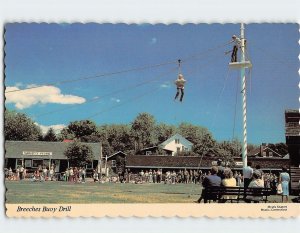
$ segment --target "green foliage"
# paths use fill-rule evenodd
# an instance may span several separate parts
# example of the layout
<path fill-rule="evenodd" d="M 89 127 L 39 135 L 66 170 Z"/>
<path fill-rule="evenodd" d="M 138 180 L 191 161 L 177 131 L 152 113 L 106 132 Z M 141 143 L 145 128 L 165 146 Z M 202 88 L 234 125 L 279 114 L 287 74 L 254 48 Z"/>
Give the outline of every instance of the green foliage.
<path fill-rule="evenodd" d="M 4 116 L 4 130 L 5 140 L 26 141 L 36 141 L 42 139 L 42 133 L 40 127 L 35 124 L 31 119 L 24 114 L 13 111 L 6 110 Z"/>
<path fill-rule="evenodd" d="M 155 131 L 155 120 L 153 116 L 147 113 L 140 113 L 133 122 L 131 126 L 131 131 L 133 138 L 134 136 L 136 146 L 135 150 L 138 151 L 143 148 L 151 146 L 156 144 L 158 142 L 155 138 L 154 129 Z"/>
<path fill-rule="evenodd" d="M 43 138 L 43 141 L 57 141 L 57 138 L 55 133 L 53 129 L 54 128 L 50 128 L 47 132 Z"/>
<path fill-rule="evenodd" d="M 116 125 L 118 124 L 115 124 L 111 125 L 104 125 L 99 128 L 98 129 L 98 134 L 104 144 L 104 148 L 108 146 L 105 150 L 109 151 L 111 153 L 119 151 L 124 151 L 122 152 L 127 153 L 133 149 L 134 142 L 133 142 L 131 134 L 131 129 L 129 125 L 122 124 Z"/>
<path fill-rule="evenodd" d="M 89 120 L 82 120 L 80 121 L 76 121 L 72 122 L 66 127 L 61 131 L 60 136 L 59 135 L 60 140 L 69 139 L 71 140 L 76 139 L 87 142 L 96 142 L 100 140 L 96 137 L 97 132 L 97 128 L 95 123 Z"/>
<path fill-rule="evenodd" d="M 76 140 L 74 142 L 69 145 L 64 153 L 64 155 L 68 158 L 70 162 L 70 166 L 75 167 L 73 166 L 80 167 L 81 167 L 86 165 L 91 162 L 92 162 L 93 158 L 93 152 L 91 148 L 87 145 L 85 145 Z"/>
<path fill-rule="evenodd" d="M 215 143 L 216 143 L 211 134 L 206 128 L 200 126 L 196 126 L 188 123 L 181 123 L 179 126 L 178 131 L 181 135 L 194 144 L 193 148 L 193 152 L 199 155 L 199 156 L 206 155 L 215 148 Z"/>
<path fill-rule="evenodd" d="M 163 124 L 165 123 L 161 123 L 157 125 L 156 124 L 154 132 L 155 136 L 155 137 L 158 143 L 159 144 L 163 142 L 176 133 L 176 127 L 171 125 Z"/>

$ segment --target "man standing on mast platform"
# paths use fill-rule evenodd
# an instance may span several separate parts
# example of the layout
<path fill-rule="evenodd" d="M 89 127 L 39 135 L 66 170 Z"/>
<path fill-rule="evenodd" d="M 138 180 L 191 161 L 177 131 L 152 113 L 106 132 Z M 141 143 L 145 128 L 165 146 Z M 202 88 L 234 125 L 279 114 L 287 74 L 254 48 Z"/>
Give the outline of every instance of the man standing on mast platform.
<path fill-rule="evenodd" d="M 232 39 L 230 43 L 234 43 L 234 45 L 231 56 L 231 62 L 237 62 L 237 53 L 239 48 L 241 48 L 241 46 L 242 42 L 240 38 L 238 38 L 235 34 L 234 36 L 233 34 Z"/>

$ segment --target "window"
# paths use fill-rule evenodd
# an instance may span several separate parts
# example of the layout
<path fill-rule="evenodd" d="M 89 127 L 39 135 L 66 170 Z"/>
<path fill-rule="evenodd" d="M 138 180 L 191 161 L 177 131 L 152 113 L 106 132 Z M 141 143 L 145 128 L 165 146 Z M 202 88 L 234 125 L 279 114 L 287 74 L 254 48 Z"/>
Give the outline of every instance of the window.
<path fill-rule="evenodd" d="M 185 151 L 185 147 L 183 145 L 182 147 L 182 151 Z"/>
<path fill-rule="evenodd" d="M 180 151 L 180 147 L 177 147 L 177 153 L 181 152 Z"/>
<path fill-rule="evenodd" d="M 23 164 L 23 163 L 22 159 L 17 159 L 16 162 L 16 167 L 24 165 Z"/>
<path fill-rule="evenodd" d="M 86 167 L 88 169 L 92 169 L 93 167 L 93 162 L 91 162 L 87 164 Z"/>
<path fill-rule="evenodd" d="M 263 152 L 263 157 L 266 157 L 266 152 Z"/>
<path fill-rule="evenodd" d="M 180 142 L 180 140 L 179 139 L 175 139 L 175 144 L 179 144 Z"/>
<path fill-rule="evenodd" d="M 112 167 L 116 167 L 116 160 L 112 160 Z"/>
<path fill-rule="evenodd" d="M 269 152 L 269 157 L 273 157 L 273 152 Z"/>
<path fill-rule="evenodd" d="M 43 160 L 32 160 L 32 167 L 36 168 L 43 165 Z"/>
<path fill-rule="evenodd" d="M 151 155 L 153 153 L 150 151 L 146 151 L 146 155 Z"/>
<path fill-rule="evenodd" d="M 25 159 L 25 168 L 29 168 L 32 167 L 32 160 Z"/>

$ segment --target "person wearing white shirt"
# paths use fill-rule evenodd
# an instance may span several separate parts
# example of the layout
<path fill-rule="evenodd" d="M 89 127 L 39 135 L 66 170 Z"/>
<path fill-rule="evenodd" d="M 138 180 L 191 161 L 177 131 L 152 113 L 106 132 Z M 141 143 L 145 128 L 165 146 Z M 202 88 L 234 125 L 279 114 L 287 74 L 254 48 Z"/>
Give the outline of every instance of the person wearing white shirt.
<path fill-rule="evenodd" d="M 253 170 L 251 166 L 253 164 L 250 162 L 248 162 L 248 166 L 244 168 L 243 169 L 244 185 L 244 186 L 246 189 L 249 185 L 251 181 L 253 173 Z"/>
<path fill-rule="evenodd" d="M 232 41 L 230 41 L 234 43 L 234 44 L 231 56 L 231 62 L 237 62 L 237 54 L 238 50 L 241 46 L 242 41 L 241 40 L 240 38 L 239 38 L 235 35 L 232 36 Z"/>

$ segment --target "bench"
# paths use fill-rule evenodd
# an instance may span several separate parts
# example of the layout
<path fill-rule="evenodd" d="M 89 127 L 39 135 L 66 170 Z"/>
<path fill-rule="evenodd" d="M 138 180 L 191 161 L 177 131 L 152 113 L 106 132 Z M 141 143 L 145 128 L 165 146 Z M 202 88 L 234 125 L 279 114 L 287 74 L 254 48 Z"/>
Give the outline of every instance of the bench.
<path fill-rule="evenodd" d="M 213 201 L 213 202 L 224 203 L 228 201 L 232 203 L 234 202 L 238 203 L 241 201 L 248 202 L 246 203 L 255 202 L 255 203 L 262 202 L 267 202 L 268 198 L 271 194 L 272 190 L 269 188 L 255 188 L 233 187 L 223 187 L 225 186 L 217 187 L 213 186 L 211 187 L 207 187 L 202 190 L 202 194 L 200 200 L 199 198 L 199 203 L 203 199 L 205 203 Z"/>

